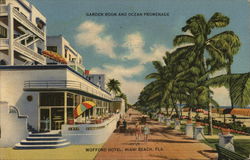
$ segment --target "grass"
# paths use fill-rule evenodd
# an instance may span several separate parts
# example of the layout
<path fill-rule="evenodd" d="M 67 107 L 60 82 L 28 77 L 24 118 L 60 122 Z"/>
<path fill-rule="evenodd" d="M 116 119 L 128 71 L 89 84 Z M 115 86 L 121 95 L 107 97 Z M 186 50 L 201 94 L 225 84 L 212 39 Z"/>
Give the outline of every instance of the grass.
<path fill-rule="evenodd" d="M 60 160 L 93 160 L 98 152 L 98 151 L 87 152 L 86 149 L 89 148 L 101 148 L 103 144 L 99 144 L 101 145 L 72 145 L 68 147 L 55 149 L 43 149 L 23 150 L 15 150 L 11 148 L 0 148 L 0 160 L 55 160 L 53 159 Z"/>

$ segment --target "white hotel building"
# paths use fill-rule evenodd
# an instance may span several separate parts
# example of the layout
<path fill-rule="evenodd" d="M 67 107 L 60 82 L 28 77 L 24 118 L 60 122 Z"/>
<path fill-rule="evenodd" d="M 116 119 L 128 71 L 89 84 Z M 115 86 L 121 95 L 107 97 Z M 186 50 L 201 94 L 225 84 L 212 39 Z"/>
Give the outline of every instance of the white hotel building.
<path fill-rule="evenodd" d="M 84 73 L 83 58 L 70 44 L 63 36 L 46 36 L 46 18 L 32 5 L 25 0 L 0 0 L 0 147 L 14 147 L 18 149 L 57 148 L 66 146 L 70 144 L 93 144 L 104 143 L 115 128 L 116 122 L 119 118 L 119 114 L 114 114 L 117 110 L 122 115 L 125 111 L 125 105 L 123 100 L 119 99 L 118 101 L 104 88 L 89 80 Z M 73 116 L 73 109 L 83 101 L 91 101 L 97 105 L 85 112 L 75 120 Z"/>

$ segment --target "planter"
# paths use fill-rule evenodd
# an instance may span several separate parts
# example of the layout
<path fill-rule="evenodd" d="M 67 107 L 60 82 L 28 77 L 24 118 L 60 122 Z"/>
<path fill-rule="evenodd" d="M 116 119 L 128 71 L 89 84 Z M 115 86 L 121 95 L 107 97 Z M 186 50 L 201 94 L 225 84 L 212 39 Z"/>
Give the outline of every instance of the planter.
<path fill-rule="evenodd" d="M 201 126 L 201 123 L 200 122 L 196 122 L 196 126 Z"/>
<path fill-rule="evenodd" d="M 192 120 L 187 120 L 186 124 L 192 124 L 193 123 Z"/>
<path fill-rule="evenodd" d="M 223 135 L 227 135 L 230 134 L 230 129 L 222 128 L 221 130 Z"/>
<path fill-rule="evenodd" d="M 73 125 L 74 123 L 74 119 L 68 119 L 67 123 Z"/>

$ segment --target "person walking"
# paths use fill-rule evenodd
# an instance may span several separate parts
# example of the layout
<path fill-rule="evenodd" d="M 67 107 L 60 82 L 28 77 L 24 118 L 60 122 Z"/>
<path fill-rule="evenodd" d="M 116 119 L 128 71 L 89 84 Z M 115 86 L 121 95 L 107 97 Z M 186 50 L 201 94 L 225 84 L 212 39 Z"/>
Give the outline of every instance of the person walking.
<path fill-rule="evenodd" d="M 143 127 L 144 141 L 144 142 L 148 142 L 148 137 L 150 133 L 150 129 L 147 123 L 146 122 L 144 127 Z"/>
<path fill-rule="evenodd" d="M 136 144 L 139 144 L 139 142 L 141 134 L 141 125 L 140 127 L 139 123 L 138 121 L 135 125 L 135 132 L 136 140 Z"/>
<path fill-rule="evenodd" d="M 123 123 L 124 132 L 126 132 L 127 128 L 127 122 L 124 118 Z"/>
<path fill-rule="evenodd" d="M 116 130 L 119 134 L 120 130 L 119 132 L 120 129 L 120 126 L 121 122 L 122 121 L 118 120 L 116 126 Z"/>

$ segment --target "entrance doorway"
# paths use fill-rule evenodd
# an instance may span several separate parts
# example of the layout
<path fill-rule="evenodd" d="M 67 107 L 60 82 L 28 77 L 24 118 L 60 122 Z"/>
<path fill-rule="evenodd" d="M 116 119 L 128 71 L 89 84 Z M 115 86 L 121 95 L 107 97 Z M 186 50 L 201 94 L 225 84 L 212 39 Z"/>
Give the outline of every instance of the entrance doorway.
<path fill-rule="evenodd" d="M 51 130 L 60 130 L 61 128 L 61 126 L 64 122 L 64 108 L 51 108 Z"/>
<path fill-rule="evenodd" d="M 42 132 L 46 132 L 52 130 L 60 130 L 62 125 L 63 123 L 64 125 L 64 107 L 51 107 L 47 106 L 45 107 L 41 107 L 40 110 L 40 131 Z M 68 122 L 74 120 L 73 113 L 73 106 L 67 108 L 67 120 Z"/>
<path fill-rule="evenodd" d="M 43 108 L 41 109 L 40 110 L 40 130 L 41 132 L 45 132 L 50 131 L 50 125 L 51 127 L 50 122 L 50 109 L 48 108 Z"/>

